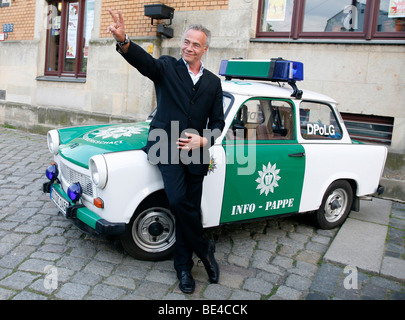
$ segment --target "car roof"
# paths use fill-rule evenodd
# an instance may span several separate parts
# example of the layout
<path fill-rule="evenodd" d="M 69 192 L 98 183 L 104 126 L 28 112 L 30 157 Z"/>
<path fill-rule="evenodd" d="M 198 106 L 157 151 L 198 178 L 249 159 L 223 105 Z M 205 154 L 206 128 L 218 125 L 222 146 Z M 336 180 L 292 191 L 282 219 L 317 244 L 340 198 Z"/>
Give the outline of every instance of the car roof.
<path fill-rule="evenodd" d="M 237 95 L 241 95 L 263 97 L 282 98 L 287 99 L 291 99 L 291 95 L 294 90 L 286 83 L 281 83 L 267 82 L 236 80 L 222 80 L 222 88 L 224 92 L 226 92 Z M 303 93 L 302 100 L 307 100 L 324 102 L 335 103 L 337 102 L 335 100 L 325 95 L 314 92 L 308 90 L 302 89 Z M 297 86 L 299 87 L 299 82 Z"/>

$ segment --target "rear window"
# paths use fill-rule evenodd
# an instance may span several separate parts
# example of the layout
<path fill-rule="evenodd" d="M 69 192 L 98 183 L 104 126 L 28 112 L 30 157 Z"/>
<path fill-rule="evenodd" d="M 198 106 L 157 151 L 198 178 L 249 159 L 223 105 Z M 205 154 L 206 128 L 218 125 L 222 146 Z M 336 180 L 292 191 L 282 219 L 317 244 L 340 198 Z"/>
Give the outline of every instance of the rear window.
<path fill-rule="evenodd" d="M 341 139 L 342 135 L 342 131 L 336 116 L 333 110 L 329 105 L 321 103 L 311 102 L 305 101 L 300 104 L 300 120 L 301 136 L 305 139 L 309 140 L 316 139 L 332 139 L 336 140 Z"/>

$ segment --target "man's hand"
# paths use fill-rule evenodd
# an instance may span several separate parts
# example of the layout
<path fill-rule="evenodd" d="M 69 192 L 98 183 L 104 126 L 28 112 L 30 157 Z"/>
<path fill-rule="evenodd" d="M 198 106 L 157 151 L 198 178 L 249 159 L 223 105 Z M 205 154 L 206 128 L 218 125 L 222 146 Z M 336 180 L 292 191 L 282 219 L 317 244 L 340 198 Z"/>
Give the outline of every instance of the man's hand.
<path fill-rule="evenodd" d="M 116 41 L 123 42 L 125 41 L 125 26 L 124 21 L 121 10 L 118 10 L 118 18 L 111 9 L 108 9 L 109 12 L 114 22 L 114 23 L 109 26 L 107 30 L 108 33 L 111 33 Z"/>
<path fill-rule="evenodd" d="M 178 145 L 178 149 L 189 150 L 196 149 L 205 146 L 208 142 L 207 138 L 206 137 L 202 137 L 197 134 L 194 134 L 185 132 L 185 135 L 189 138 L 179 138 L 177 143 Z"/>

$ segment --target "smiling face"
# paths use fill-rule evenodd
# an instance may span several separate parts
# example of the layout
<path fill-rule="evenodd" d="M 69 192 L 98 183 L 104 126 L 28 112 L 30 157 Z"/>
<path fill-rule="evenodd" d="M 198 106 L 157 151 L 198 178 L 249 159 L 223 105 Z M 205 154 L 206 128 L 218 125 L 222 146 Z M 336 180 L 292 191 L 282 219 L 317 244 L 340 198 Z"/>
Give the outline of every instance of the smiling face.
<path fill-rule="evenodd" d="M 208 48 L 206 44 L 207 37 L 204 32 L 197 30 L 190 29 L 184 36 L 182 46 L 181 52 L 182 54 L 182 58 L 191 66 L 195 65 L 195 64 L 200 62 L 203 55 L 207 52 Z"/>

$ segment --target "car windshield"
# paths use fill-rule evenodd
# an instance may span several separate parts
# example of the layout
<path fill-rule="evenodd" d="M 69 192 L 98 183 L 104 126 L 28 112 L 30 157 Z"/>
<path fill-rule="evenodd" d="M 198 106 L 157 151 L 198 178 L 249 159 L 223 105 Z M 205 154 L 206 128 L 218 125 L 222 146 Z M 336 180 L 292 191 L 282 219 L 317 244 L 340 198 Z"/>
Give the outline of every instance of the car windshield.
<path fill-rule="evenodd" d="M 224 118 L 226 118 L 234 102 L 234 98 L 233 95 L 227 92 L 224 92 L 223 95 L 223 104 Z"/>

